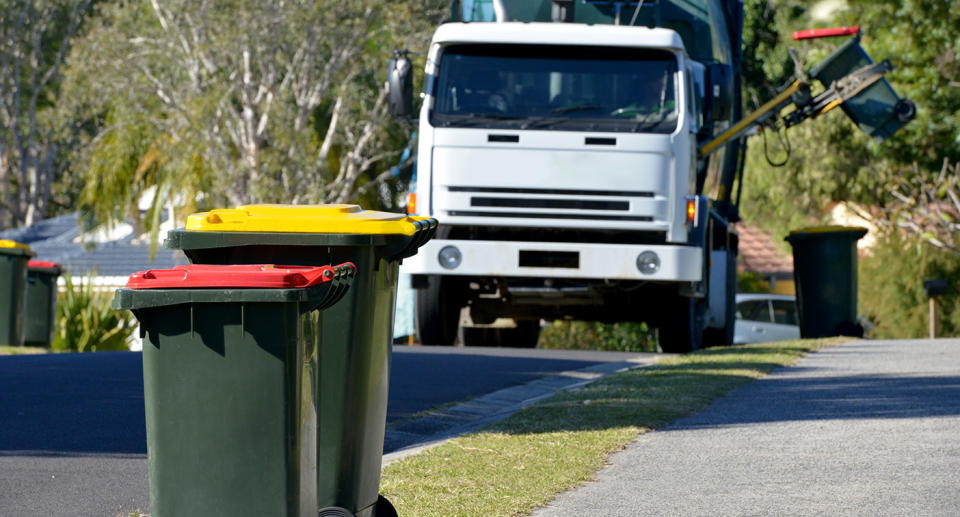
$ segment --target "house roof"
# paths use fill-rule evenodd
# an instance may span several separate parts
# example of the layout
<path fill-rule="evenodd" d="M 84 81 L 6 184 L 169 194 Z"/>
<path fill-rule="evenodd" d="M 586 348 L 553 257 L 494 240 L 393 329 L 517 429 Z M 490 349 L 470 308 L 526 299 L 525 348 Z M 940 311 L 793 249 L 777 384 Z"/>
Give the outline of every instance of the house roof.
<path fill-rule="evenodd" d="M 125 277 L 135 272 L 150 269 L 165 269 L 188 262 L 181 251 L 158 247 L 155 255 L 151 260 L 149 243 L 144 239 L 138 239 L 134 232 L 92 245 L 84 243 L 79 226 L 79 216 L 77 212 L 41 221 L 28 227 L 0 232 L 0 239 L 8 239 L 29 245 L 37 255 L 37 259 L 59 263 L 67 271 L 75 275 L 92 274 L 103 277 Z"/>
<path fill-rule="evenodd" d="M 774 241 L 771 235 L 755 226 L 738 223 L 735 226 L 739 235 L 739 261 L 743 270 L 752 272 L 765 276 L 779 276 L 792 275 L 793 269 L 793 257 Z"/>

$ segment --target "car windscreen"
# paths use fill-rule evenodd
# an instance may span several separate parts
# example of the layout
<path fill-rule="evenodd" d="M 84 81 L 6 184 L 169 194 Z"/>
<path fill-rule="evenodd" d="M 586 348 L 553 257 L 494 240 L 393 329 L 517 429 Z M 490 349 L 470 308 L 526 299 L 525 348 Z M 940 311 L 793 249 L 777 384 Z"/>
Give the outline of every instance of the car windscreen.
<path fill-rule="evenodd" d="M 669 134 L 676 129 L 678 120 L 677 91 L 677 57 L 673 54 L 662 50 L 609 47 L 542 45 L 475 45 L 450 45 L 443 50 L 431 90 L 436 99 L 429 118 L 434 127 L 474 127 L 516 129 L 540 129 L 653 133 Z"/>

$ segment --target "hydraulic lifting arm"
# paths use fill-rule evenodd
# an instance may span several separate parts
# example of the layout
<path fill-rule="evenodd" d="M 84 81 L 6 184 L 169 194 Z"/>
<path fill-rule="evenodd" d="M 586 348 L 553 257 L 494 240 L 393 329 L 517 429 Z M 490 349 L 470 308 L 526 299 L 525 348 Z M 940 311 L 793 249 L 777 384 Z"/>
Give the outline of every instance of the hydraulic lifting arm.
<path fill-rule="evenodd" d="M 815 97 L 811 97 L 809 83 L 803 79 L 798 79 L 762 106 L 702 146 L 699 151 L 700 157 L 705 157 L 733 139 L 739 138 L 758 125 L 791 127 L 805 120 L 815 118 L 832 110 L 860 93 L 881 79 L 892 67 L 887 59 L 882 62 L 866 66 L 834 82 L 825 90 Z M 795 109 L 779 119 L 774 118 L 779 112 L 790 104 L 795 104 Z"/>

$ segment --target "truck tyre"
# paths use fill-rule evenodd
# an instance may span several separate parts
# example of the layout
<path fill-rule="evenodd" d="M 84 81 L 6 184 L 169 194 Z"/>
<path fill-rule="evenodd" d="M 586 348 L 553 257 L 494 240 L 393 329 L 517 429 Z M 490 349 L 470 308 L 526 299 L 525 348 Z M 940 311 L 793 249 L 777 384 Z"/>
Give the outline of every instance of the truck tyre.
<path fill-rule="evenodd" d="M 691 298 L 680 298 L 677 303 L 673 304 L 674 309 L 671 313 L 666 315 L 664 323 L 659 327 L 659 341 L 662 351 L 666 353 L 687 353 L 699 349 L 703 341 L 705 308 L 702 300 Z"/>
<path fill-rule="evenodd" d="M 439 275 L 431 275 L 425 288 L 416 290 L 415 317 L 417 335 L 421 344 L 429 346 L 452 346 L 456 338 L 461 309 L 461 296 L 453 282 Z"/>
<path fill-rule="evenodd" d="M 727 266 L 725 288 L 726 286 L 725 309 L 725 320 L 723 328 L 709 328 L 705 330 L 704 337 L 704 344 L 707 346 L 732 346 L 734 338 L 735 317 L 736 307 L 737 269 L 737 255 L 733 251 L 727 250 Z"/>

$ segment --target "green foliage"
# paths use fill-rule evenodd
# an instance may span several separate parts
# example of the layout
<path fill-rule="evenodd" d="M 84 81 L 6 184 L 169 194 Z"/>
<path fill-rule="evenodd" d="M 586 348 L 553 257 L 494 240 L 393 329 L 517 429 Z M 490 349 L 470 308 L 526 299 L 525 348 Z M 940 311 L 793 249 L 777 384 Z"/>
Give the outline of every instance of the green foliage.
<path fill-rule="evenodd" d="M 74 113 L 94 122 L 98 134 L 82 152 L 74 155 L 76 172 L 89 178 L 82 203 L 94 222 L 104 224 L 131 219 L 156 233 L 161 214 L 172 206 L 177 220 L 196 210 L 252 203 L 360 202 L 369 208 L 393 208 L 402 177 L 390 172 L 411 132 L 387 116 L 383 75 L 393 48 L 424 49 L 445 1 L 379 3 L 373 0 L 270 3 L 229 1 L 211 4 L 178 0 L 162 3 L 102 3 L 86 32 L 76 43 L 67 75 L 71 93 L 65 100 Z M 137 206 L 144 193 L 153 193 L 152 208 L 141 220 Z"/>
<path fill-rule="evenodd" d="M 610 324 L 594 322 L 557 320 L 541 330 L 538 347 L 548 349 L 573 349 L 644 352 L 653 352 L 657 350 L 657 336 L 655 330 L 650 328 L 644 323 L 635 323 L 629 322 Z"/>
<path fill-rule="evenodd" d="M 738 273 L 737 288 L 737 292 L 744 293 L 766 293 L 770 292 L 770 286 L 769 282 L 756 273 L 749 271 L 745 271 L 741 273 Z"/>
<path fill-rule="evenodd" d="M 136 322 L 130 312 L 111 309 L 112 292 L 99 289 L 93 284 L 92 277 L 80 278 L 78 283 L 70 274 L 63 274 L 64 288 L 59 294 L 57 306 L 56 329 L 52 349 L 58 351 L 88 352 L 118 350 L 129 350 L 129 340 L 136 327 Z"/>
<path fill-rule="evenodd" d="M 909 241 L 895 234 L 878 240 L 872 251 L 872 255 L 861 259 L 859 269 L 859 297 L 860 312 L 876 325 L 874 336 L 880 338 L 915 338 L 928 336 L 928 299 L 923 292 L 923 280 L 944 279 L 950 286 L 950 293 L 938 299 L 940 336 L 960 336 L 960 255 L 921 242 Z"/>

